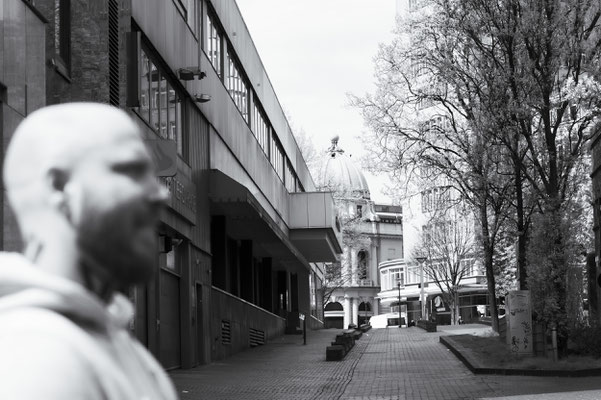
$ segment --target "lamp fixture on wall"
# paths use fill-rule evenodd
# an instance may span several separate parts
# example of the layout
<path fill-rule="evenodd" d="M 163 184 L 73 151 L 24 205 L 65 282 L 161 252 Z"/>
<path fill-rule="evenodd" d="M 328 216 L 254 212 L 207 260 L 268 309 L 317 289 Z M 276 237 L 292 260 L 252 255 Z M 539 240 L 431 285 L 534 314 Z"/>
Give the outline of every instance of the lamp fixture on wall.
<path fill-rule="evenodd" d="M 199 67 L 186 67 L 184 68 L 178 68 L 177 73 L 178 79 L 186 81 L 194 80 L 195 77 L 198 77 L 199 79 L 200 80 L 206 77 L 206 73 L 202 71 L 201 71 Z"/>
<path fill-rule="evenodd" d="M 198 103 L 205 103 L 210 101 L 211 100 L 211 96 L 207 94 L 194 94 L 193 97 L 194 101 Z"/>

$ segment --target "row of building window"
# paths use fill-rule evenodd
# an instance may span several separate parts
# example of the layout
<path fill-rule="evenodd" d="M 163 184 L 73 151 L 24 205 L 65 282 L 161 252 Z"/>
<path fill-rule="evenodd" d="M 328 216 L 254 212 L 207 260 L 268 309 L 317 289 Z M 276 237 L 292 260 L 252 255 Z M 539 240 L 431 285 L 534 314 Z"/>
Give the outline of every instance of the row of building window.
<path fill-rule="evenodd" d="M 397 289 L 400 282 L 402 288 L 406 285 L 415 284 L 419 284 L 421 280 L 421 269 L 419 265 L 410 265 L 412 266 L 394 267 L 381 271 L 381 290 L 383 291 Z M 461 269 L 465 278 L 479 276 L 483 274 L 478 264 L 473 258 L 466 258 L 460 261 Z M 431 280 L 424 271 L 423 280 L 425 284 Z M 432 268 L 440 268 L 442 264 L 438 263 L 434 263 Z"/>
<path fill-rule="evenodd" d="M 451 123 L 450 119 L 446 116 L 442 115 L 435 115 L 426 122 L 422 124 L 422 131 L 431 133 L 436 134 L 449 131 L 451 128 Z"/>
<path fill-rule="evenodd" d="M 304 191 L 295 173 L 291 162 L 285 155 L 284 149 L 275 132 L 270 125 L 265 113 L 254 93 L 248 88 L 252 87 L 245 76 L 244 71 L 234 52 L 230 49 L 225 50 L 226 68 L 222 67 L 222 57 L 227 38 L 218 24 L 217 18 L 213 12 L 208 12 L 206 20 L 206 35 L 205 50 L 210 62 L 217 74 L 223 81 L 234 103 L 253 133 L 265 155 L 270 162 L 278 176 L 283 181 L 288 192 Z M 252 110 L 251 114 L 251 95 L 253 95 Z"/>
<path fill-rule="evenodd" d="M 437 187 L 427 190 L 423 191 L 421 194 L 421 207 L 423 213 L 442 209 L 449 206 L 450 200 L 450 187 L 444 186 L 442 187 Z"/>

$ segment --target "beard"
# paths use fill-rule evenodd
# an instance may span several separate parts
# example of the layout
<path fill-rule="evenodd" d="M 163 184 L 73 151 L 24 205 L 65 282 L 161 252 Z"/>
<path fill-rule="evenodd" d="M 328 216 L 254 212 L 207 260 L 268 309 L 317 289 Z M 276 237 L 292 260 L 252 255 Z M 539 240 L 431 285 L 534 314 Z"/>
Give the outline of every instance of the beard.
<path fill-rule="evenodd" d="M 83 221 L 79 224 L 77 241 L 81 259 L 85 268 L 89 268 L 89 272 L 104 281 L 120 288 L 145 283 L 151 280 L 157 268 L 157 236 L 153 225 L 147 221 L 154 218 L 147 209 L 139 203 L 127 203 L 113 208 L 105 213 L 91 207 L 85 207 L 82 211 Z"/>

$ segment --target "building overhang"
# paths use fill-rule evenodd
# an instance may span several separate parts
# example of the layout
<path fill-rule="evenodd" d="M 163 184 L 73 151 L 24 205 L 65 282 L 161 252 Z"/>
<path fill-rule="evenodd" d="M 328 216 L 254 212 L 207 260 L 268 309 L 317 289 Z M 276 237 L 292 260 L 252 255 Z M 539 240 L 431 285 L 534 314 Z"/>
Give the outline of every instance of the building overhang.
<path fill-rule="evenodd" d="M 342 251 L 342 235 L 331 192 L 300 192 L 289 194 L 289 217 L 290 239 L 308 261 L 313 262 L 335 262 Z"/>
<path fill-rule="evenodd" d="M 275 220 L 246 187 L 220 171 L 211 169 L 209 176 L 209 195 L 211 215 L 220 215 L 226 217 L 226 229 L 228 236 L 238 240 L 253 240 L 253 252 L 256 256 L 271 257 L 278 260 L 280 264 L 298 268 L 311 269 L 308 261 L 291 240 L 285 229 L 285 223 L 281 220 Z"/>
<path fill-rule="evenodd" d="M 341 253 L 340 245 L 335 236 L 327 229 L 310 228 L 312 229 L 290 229 L 290 239 L 309 262 L 335 262 L 337 259 L 337 254 Z"/>

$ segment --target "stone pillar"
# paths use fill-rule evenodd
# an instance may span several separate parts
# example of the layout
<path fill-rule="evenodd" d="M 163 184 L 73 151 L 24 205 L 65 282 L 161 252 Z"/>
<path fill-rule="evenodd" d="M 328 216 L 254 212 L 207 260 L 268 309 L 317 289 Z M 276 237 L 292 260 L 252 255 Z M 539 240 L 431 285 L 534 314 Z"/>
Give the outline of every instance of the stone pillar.
<path fill-rule="evenodd" d="M 351 270 L 351 286 L 357 286 L 358 284 L 358 270 L 357 272 L 358 264 L 357 253 L 354 248 L 350 248 L 351 254 L 350 260 Z"/>
<path fill-rule="evenodd" d="M 374 317 L 375 315 L 379 315 L 379 302 L 380 300 L 376 298 L 374 298 L 372 302 L 372 308 Z"/>
<path fill-rule="evenodd" d="M 377 255 L 377 248 L 374 242 L 370 248 L 369 258 L 368 263 L 369 261 L 369 266 L 368 279 L 372 281 L 372 286 L 379 286 L 378 282 L 379 280 L 378 274 L 379 274 L 378 268 Z"/>
<path fill-rule="evenodd" d="M 350 298 L 346 295 L 345 294 L 344 301 L 344 314 L 343 325 L 343 329 L 347 329 L 348 326 L 351 322 L 351 309 Z"/>
<path fill-rule="evenodd" d="M 351 253 L 349 248 L 347 247 L 343 247 L 343 252 L 341 256 L 341 270 L 343 278 L 347 283 L 344 284 L 344 286 L 348 286 L 348 283 L 350 283 L 350 279 L 345 279 L 350 276 L 351 272 L 351 260 L 350 255 Z"/>
<path fill-rule="evenodd" d="M 358 326 L 358 317 L 359 299 L 357 298 L 352 298 L 352 323 Z"/>

